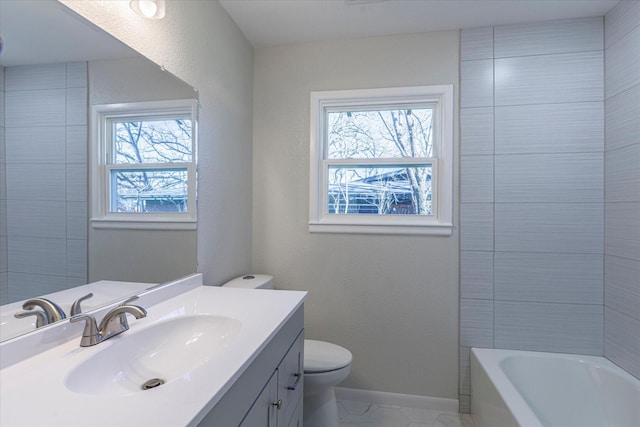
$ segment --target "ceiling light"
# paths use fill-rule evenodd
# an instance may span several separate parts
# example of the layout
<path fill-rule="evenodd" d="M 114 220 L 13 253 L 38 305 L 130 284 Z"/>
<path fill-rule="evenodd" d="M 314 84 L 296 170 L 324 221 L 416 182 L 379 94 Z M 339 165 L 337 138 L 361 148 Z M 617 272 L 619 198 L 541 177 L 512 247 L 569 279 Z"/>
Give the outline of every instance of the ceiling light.
<path fill-rule="evenodd" d="M 130 6 L 136 13 L 145 18 L 152 19 L 162 19 L 165 15 L 165 0 L 130 0 Z"/>

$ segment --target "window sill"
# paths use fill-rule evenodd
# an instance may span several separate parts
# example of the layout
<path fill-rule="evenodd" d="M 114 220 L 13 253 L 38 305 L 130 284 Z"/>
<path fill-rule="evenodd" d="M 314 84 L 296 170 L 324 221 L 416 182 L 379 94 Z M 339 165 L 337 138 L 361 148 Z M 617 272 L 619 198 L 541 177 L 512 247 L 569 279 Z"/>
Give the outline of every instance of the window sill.
<path fill-rule="evenodd" d="M 309 222 L 309 232 L 316 233 L 362 234 L 397 235 L 443 236 L 451 236 L 453 231 L 453 224 L 445 223 L 433 223 L 426 225 L 393 225 L 387 224 L 383 225 L 361 224 L 320 223 L 313 223 Z"/>
<path fill-rule="evenodd" d="M 130 218 L 104 218 L 92 218 L 90 221 L 93 229 L 127 229 L 150 230 L 193 230 L 197 229 L 197 220 L 157 218 L 132 219 Z"/>

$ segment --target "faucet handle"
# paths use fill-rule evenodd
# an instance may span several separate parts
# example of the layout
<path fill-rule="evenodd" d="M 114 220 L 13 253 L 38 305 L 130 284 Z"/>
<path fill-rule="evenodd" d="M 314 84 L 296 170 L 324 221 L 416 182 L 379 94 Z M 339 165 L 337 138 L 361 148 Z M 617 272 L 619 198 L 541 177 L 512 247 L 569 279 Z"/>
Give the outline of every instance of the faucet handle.
<path fill-rule="evenodd" d="M 70 311 L 70 315 L 73 316 L 80 314 L 82 312 L 80 303 L 82 302 L 92 297 L 93 297 L 93 293 L 90 293 L 76 300 L 72 305 Z"/>
<path fill-rule="evenodd" d="M 122 306 L 128 305 L 134 301 L 135 301 L 140 298 L 139 297 L 138 295 L 133 295 L 125 300 L 119 305 Z"/>
<path fill-rule="evenodd" d="M 138 319 L 146 317 L 147 313 L 145 309 L 136 305 L 120 305 L 107 313 L 102 320 L 98 328 L 103 340 L 105 340 L 112 336 L 119 334 L 129 329 L 128 321 L 126 315 L 131 314 L 135 316 Z"/>
<path fill-rule="evenodd" d="M 23 311 L 15 313 L 14 317 L 19 319 L 28 317 L 29 316 L 36 316 L 36 329 L 49 324 L 49 318 L 46 312 L 39 310 L 30 310 L 28 311 Z"/>
<path fill-rule="evenodd" d="M 71 323 L 79 322 L 85 320 L 85 325 L 82 336 L 80 346 L 85 347 L 92 346 L 98 344 L 101 340 L 101 336 L 98 330 L 97 324 L 95 319 L 93 316 L 84 314 L 79 314 L 74 316 L 69 319 Z"/>

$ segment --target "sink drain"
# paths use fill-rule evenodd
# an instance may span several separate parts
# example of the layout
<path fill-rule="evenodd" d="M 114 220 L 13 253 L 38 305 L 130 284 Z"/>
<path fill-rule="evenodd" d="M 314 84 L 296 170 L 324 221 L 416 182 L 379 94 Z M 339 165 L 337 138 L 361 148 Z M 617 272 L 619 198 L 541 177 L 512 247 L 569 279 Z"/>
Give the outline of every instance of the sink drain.
<path fill-rule="evenodd" d="M 163 380 L 158 378 L 154 378 L 147 381 L 141 386 L 142 390 L 147 390 L 155 388 L 160 386 L 165 383 L 165 380 Z"/>

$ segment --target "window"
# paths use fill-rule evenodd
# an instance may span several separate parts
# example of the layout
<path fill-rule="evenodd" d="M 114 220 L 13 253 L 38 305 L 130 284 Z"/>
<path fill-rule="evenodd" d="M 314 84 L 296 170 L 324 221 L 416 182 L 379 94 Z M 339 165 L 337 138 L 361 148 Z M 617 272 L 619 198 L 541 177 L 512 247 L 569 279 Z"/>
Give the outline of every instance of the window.
<path fill-rule="evenodd" d="M 92 224 L 94 228 L 137 228 L 194 229 L 196 220 L 196 156 L 195 147 L 196 103 L 192 100 L 169 101 L 103 105 L 93 106 L 92 125 L 95 140 L 92 146 Z"/>
<path fill-rule="evenodd" d="M 310 203 L 309 228 L 311 232 L 450 235 L 452 231 L 453 175 L 453 86 L 447 85 L 380 89 L 311 92 Z"/>

